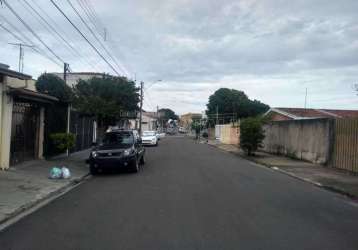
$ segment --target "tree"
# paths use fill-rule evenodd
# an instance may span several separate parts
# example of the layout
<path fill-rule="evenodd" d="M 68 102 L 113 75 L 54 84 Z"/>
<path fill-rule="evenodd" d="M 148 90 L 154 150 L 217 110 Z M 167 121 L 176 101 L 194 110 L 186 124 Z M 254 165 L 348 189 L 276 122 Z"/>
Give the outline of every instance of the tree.
<path fill-rule="evenodd" d="M 159 117 L 160 115 L 160 120 L 168 121 L 170 119 L 174 120 L 178 120 L 179 119 L 178 115 L 176 115 L 174 111 L 168 108 L 162 108 L 164 109 L 159 109 L 158 112 L 160 114 Z"/>
<path fill-rule="evenodd" d="M 138 111 L 139 96 L 138 89 L 133 81 L 131 81 L 124 77 L 106 76 L 102 78 L 94 78 L 87 80 L 80 80 L 73 88 L 75 96 L 74 102 L 74 106 L 78 111 L 95 116 L 100 125 L 105 126 L 113 124 L 121 117 L 123 113 Z"/>
<path fill-rule="evenodd" d="M 52 105 L 48 105 L 45 110 L 45 116 L 46 124 L 44 134 L 44 156 L 51 156 L 60 153 L 57 147 L 54 143 L 55 142 L 51 139 L 51 135 L 57 133 L 65 133 L 67 126 L 67 111 L 68 103 L 73 102 L 73 93 L 71 88 L 59 77 L 53 74 L 45 73 L 39 76 L 35 84 L 37 91 L 46 94 L 59 98 L 59 102 Z"/>
<path fill-rule="evenodd" d="M 241 121 L 240 128 L 240 146 L 246 151 L 249 156 L 254 154 L 254 153 L 258 148 L 262 146 L 262 142 L 265 137 L 264 131 L 262 127 L 263 125 L 263 121 L 261 118 L 255 117 L 249 117 L 251 118 L 246 118 Z"/>
<path fill-rule="evenodd" d="M 222 119 L 226 122 L 230 122 L 232 117 L 239 118 L 243 118 L 251 116 L 256 116 L 267 111 L 269 108 L 269 106 L 257 100 L 250 100 L 246 94 L 242 91 L 237 90 L 233 89 L 223 88 L 219 88 L 214 94 L 209 97 L 209 101 L 207 105 L 207 114 L 212 116 L 211 118 L 215 117 L 217 111 Z"/>
<path fill-rule="evenodd" d="M 40 75 L 37 80 L 35 84 L 37 91 L 43 93 L 56 97 L 63 103 L 68 103 L 72 101 L 73 99 L 73 93 L 70 87 L 59 77 L 53 74 L 47 73 L 43 73 L 45 74 Z"/>

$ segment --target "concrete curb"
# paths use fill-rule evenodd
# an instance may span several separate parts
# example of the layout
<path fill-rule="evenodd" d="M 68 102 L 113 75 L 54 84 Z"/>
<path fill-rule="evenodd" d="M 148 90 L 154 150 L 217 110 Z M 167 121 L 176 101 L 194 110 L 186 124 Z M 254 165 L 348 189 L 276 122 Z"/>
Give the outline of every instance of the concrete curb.
<path fill-rule="evenodd" d="M 69 183 L 58 189 L 45 195 L 45 196 L 33 201 L 29 202 L 18 208 L 9 214 L 4 219 L 0 220 L 0 232 L 11 224 L 4 226 L 3 225 L 5 224 L 9 221 L 23 213 L 33 208 L 39 204 L 51 199 L 51 198 L 59 195 L 67 190 L 71 187 L 77 185 L 82 182 L 89 176 L 90 176 L 90 172 L 85 174 L 79 177 L 72 179 Z"/>
<path fill-rule="evenodd" d="M 290 172 L 284 170 L 273 165 L 267 164 L 264 163 L 254 159 L 252 157 L 248 157 L 239 153 L 225 150 L 213 144 L 208 144 L 208 145 L 216 148 L 224 152 L 230 153 L 237 156 L 260 165 L 262 166 L 276 171 L 294 178 L 324 189 L 333 192 L 343 195 L 357 202 L 358 202 L 358 197 L 355 195 L 345 190 L 338 187 L 324 184 L 310 180 L 311 179 L 301 177 Z"/>

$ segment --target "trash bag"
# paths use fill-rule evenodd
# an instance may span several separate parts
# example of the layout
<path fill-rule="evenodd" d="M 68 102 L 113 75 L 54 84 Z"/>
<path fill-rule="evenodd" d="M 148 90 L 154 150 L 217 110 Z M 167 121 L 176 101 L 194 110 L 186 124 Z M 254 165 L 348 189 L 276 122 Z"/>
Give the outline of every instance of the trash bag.
<path fill-rule="evenodd" d="M 50 175 L 49 178 L 54 179 L 58 179 L 62 178 L 62 171 L 61 169 L 57 167 L 53 167 L 50 171 Z"/>
<path fill-rule="evenodd" d="M 61 168 L 62 172 L 62 178 L 67 179 L 71 177 L 70 171 L 67 167 L 63 167 Z"/>

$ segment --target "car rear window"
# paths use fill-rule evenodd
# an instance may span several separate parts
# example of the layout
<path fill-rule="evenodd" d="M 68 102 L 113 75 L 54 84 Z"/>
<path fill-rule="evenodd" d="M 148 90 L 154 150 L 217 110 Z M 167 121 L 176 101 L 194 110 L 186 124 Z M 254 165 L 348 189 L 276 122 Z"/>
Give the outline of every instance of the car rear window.
<path fill-rule="evenodd" d="M 103 144 L 106 145 L 123 145 L 132 144 L 134 143 L 134 139 L 132 133 L 128 132 L 112 132 L 110 133 L 106 133 L 103 140 Z"/>

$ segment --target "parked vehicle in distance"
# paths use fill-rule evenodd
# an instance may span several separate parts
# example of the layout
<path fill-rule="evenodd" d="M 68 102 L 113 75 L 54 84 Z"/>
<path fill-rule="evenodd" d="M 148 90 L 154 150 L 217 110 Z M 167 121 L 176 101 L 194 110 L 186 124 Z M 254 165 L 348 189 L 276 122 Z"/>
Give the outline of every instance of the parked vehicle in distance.
<path fill-rule="evenodd" d="M 105 133 L 103 140 L 99 145 L 95 144 L 91 151 L 89 158 L 86 162 L 89 164 L 90 172 L 93 175 L 97 174 L 100 170 L 107 169 L 129 168 L 133 172 L 139 172 L 139 164 L 145 164 L 145 150 L 142 144 L 142 140 L 139 134 L 136 130 L 113 130 Z"/>
<path fill-rule="evenodd" d="M 143 131 L 142 136 L 142 144 L 145 145 L 149 145 L 158 146 L 158 140 L 156 131 Z"/>
<path fill-rule="evenodd" d="M 179 130 L 178 128 L 179 133 L 186 133 L 186 129 L 183 127 L 179 127 Z"/>
<path fill-rule="evenodd" d="M 168 127 L 166 133 L 166 134 L 171 135 L 175 135 L 177 132 L 177 128 L 175 127 Z"/>

